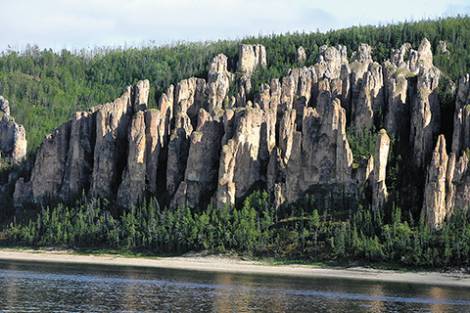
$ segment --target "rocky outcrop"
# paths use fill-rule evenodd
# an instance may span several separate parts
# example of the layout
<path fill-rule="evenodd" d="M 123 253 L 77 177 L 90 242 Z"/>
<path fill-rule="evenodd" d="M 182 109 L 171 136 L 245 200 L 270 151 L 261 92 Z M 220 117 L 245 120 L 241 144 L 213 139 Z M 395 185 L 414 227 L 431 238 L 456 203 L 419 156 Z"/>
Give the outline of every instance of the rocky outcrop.
<path fill-rule="evenodd" d="M 384 68 L 385 68 L 384 78 L 385 92 L 385 126 L 389 134 L 396 138 L 404 139 L 409 128 L 409 109 L 407 102 L 408 81 L 404 74 L 397 72 L 397 67 L 389 62 L 385 62 Z"/>
<path fill-rule="evenodd" d="M 199 115 L 197 129 L 191 133 L 190 144 L 187 166 L 185 170 L 184 181 L 180 183 L 175 196 L 171 204 L 172 207 L 182 207 L 187 206 L 193 208 L 198 208 L 207 206 L 211 197 L 217 189 L 217 184 L 221 143 L 222 138 L 224 131 L 222 119 L 220 112 L 213 115 L 210 114 L 201 108 Z"/>
<path fill-rule="evenodd" d="M 174 94 L 174 114 L 186 114 L 190 118 L 191 124 L 193 128 L 196 126 L 198 113 L 201 108 L 204 108 L 204 104 L 206 100 L 206 80 L 199 78 L 192 77 L 194 78 L 185 79 L 179 82 L 176 86 Z"/>
<path fill-rule="evenodd" d="M 446 191 L 446 205 L 447 215 L 452 214 L 456 210 L 468 210 L 470 207 L 470 172 L 468 155 L 465 153 L 458 157 L 452 152 L 449 157 L 447 172 Z"/>
<path fill-rule="evenodd" d="M 169 142 L 168 147 L 167 172 L 166 173 L 166 187 L 169 197 L 171 198 L 177 190 L 179 184 L 183 181 L 189 152 L 190 142 L 190 137 L 193 130 L 189 116 L 184 113 L 177 113 L 175 120 L 175 128 L 172 132 Z"/>
<path fill-rule="evenodd" d="M 393 163 L 401 172 L 394 175 L 412 176 L 413 182 L 407 185 L 418 199 L 413 208 L 421 208 L 429 225 L 437 229 L 456 208 L 467 208 L 470 204 L 470 173 L 466 151 L 470 147 L 469 105 L 469 77 L 460 80 L 456 101 L 451 154 L 447 155 L 444 135 L 435 142 L 442 127 L 440 119 L 441 108 L 436 95 L 440 73 L 432 62 L 431 43 L 424 39 L 417 51 L 408 43 L 392 52 L 391 58 L 382 64 L 373 61 L 371 47 L 361 43 L 349 62 L 345 46 L 321 46 L 317 64 L 290 69 L 286 76 L 263 83 L 255 96 L 250 94 L 250 77 L 257 68 L 266 66 L 266 50 L 260 45 L 240 45 L 237 79 L 228 69 L 229 60 L 222 54 L 217 54 L 209 65 L 207 79 L 192 77 L 171 86 L 162 94 L 157 109 L 148 109 L 149 81 L 141 81 L 125 90 L 122 96 L 113 102 L 95 107 L 86 112 L 80 112 L 46 138 L 38 151 L 32 171 L 17 181 L 13 197 L 19 203 L 31 200 L 39 202 L 51 197 L 69 201 L 83 193 L 113 201 L 117 207 L 130 208 L 149 197 L 156 197 L 162 206 L 199 209 L 211 204 L 217 207 L 234 206 L 256 189 L 267 189 L 276 208 L 303 200 L 308 194 L 317 209 L 351 210 L 363 199 L 367 199 L 372 210 L 386 210 L 393 199 L 386 186 L 388 161 L 392 136 L 397 143 L 395 147 L 406 160 L 394 157 L 393 162 L 410 162 L 411 166 Z M 370 132 L 381 125 L 375 151 L 367 160 L 367 155 L 353 155 L 351 147 L 362 154 L 366 148 L 358 130 Z M 236 96 L 229 96 L 229 86 L 238 88 Z M 299 63 L 306 62 L 300 55 Z M 365 183 L 371 187 L 363 190 Z"/>
<path fill-rule="evenodd" d="M 88 192 L 92 176 L 96 128 L 96 115 L 91 112 L 76 112 L 70 123 L 70 131 L 68 148 L 65 165 L 63 181 L 61 185 L 60 194 L 61 198 L 65 200 L 70 200 L 84 192 Z"/>
<path fill-rule="evenodd" d="M 15 122 L 15 121 L 10 115 L 10 108 L 8 100 L 0 96 L 0 163 L 2 159 L 4 159 L 11 163 L 16 164 L 25 159 L 27 152 L 27 147 L 26 132 L 23 126 Z"/>
<path fill-rule="evenodd" d="M 0 113 L 4 113 L 2 114 L 8 116 L 10 115 L 10 110 L 9 101 L 7 100 L 2 96 L 0 96 Z"/>
<path fill-rule="evenodd" d="M 424 193 L 423 209 L 422 211 L 425 216 L 425 219 L 428 225 L 433 228 L 437 228 L 441 226 L 447 216 L 446 201 L 446 177 L 447 173 L 448 157 L 446 149 L 446 141 L 444 136 L 440 135 L 433 153 L 431 162 L 428 168 Z"/>
<path fill-rule="evenodd" d="M 134 112 L 147 109 L 147 106 L 150 89 L 150 82 L 147 80 L 140 80 L 132 89 L 132 104 Z"/>
<path fill-rule="evenodd" d="M 280 115 L 285 111 L 293 108 L 297 110 L 298 118 L 299 118 L 298 125 L 301 125 L 301 121 L 303 112 L 303 108 L 309 105 L 312 96 L 314 87 L 318 81 L 316 72 L 314 67 L 305 67 L 301 68 L 295 68 L 289 71 L 287 76 L 283 77 L 282 81 L 281 92 L 280 105 L 277 111 Z"/>
<path fill-rule="evenodd" d="M 231 123 L 233 130 L 228 132 L 233 134 L 233 138 L 225 137 L 227 142 L 223 145 L 220 160 L 218 176 L 218 186 L 216 199 L 218 207 L 235 204 L 236 200 L 248 195 L 249 191 L 258 183 L 263 180 L 261 172 L 262 137 L 262 129 L 265 122 L 265 114 L 259 107 L 248 104 L 247 108 L 237 111 L 231 119 L 226 118 L 226 123 Z"/>
<path fill-rule="evenodd" d="M 128 208 L 135 206 L 140 201 L 144 200 L 144 196 L 146 180 L 146 135 L 145 112 L 139 111 L 134 114 L 129 130 L 127 166 L 123 174 L 122 180 L 117 193 L 117 203 L 122 206 Z"/>
<path fill-rule="evenodd" d="M 319 56 L 317 62 L 315 65 L 316 72 L 319 79 L 325 78 L 330 79 L 335 79 L 341 77 L 341 71 L 343 66 L 348 64 L 347 54 L 347 50 L 345 46 L 338 45 L 335 47 L 324 45 L 319 48 Z"/>
<path fill-rule="evenodd" d="M 66 169 L 67 155 L 69 148 L 69 143 L 71 122 L 66 123 L 52 132 L 43 142 L 36 155 L 36 159 L 34 165 L 31 175 L 31 187 L 33 198 L 37 201 L 47 200 L 47 198 L 58 198 Z"/>
<path fill-rule="evenodd" d="M 267 67 L 267 61 L 266 48 L 262 45 L 257 44 L 253 45 L 245 44 L 240 44 L 239 49 L 238 72 L 245 76 L 250 77 L 255 70 L 259 67 Z"/>
<path fill-rule="evenodd" d="M 375 156 L 372 160 L 373 160 L 373 171 L 371 176 L 372 194 L 372 206 L 373 210 L 377 211 L 382 209 L 386 203 L 388 196 L 387 188 L 386 183 L 386 171 L 388 158 L 390 147 L 390 139 L 387 133 L 383 128 L 379 132 L 376 145 Z"/>
<path fill-rule="evenodd" d="M 382 66 L 376 62 L 372 63 L 369 62 L 368 70 L 363 75 L 360 82 L 353 85 L 353 97 L 356 92 L 355 89 L 359 88 L 359 92 L 358 96 L 352 103 L 352 111 L 351 113 L 352 117 L 351 126 L 357 131 L 361 132 L 370 129 L 374 124 L 374 116 L 378 114 L 383 110 L 384 102 L 384 96 L 383 89 L 384 85 L 383 80 Z M 361 87 L 356 87 L 359 83 Z"/>
<path fill-rule="evenodd" d="M 453 135 L 452 142 L 452 152 L 457 155 L 460 155 L 462 151 L 470 147 L 470 74 L 467 74 L 459 80 L 458 88 L 456 98 L 454 117 Z"/>
<path fill-rule="evenodd" d="M 213 59 L 208 72 L 208 80 L 207 87 L 208 101 L 207 108 L 209 112 L 213 111 L 217 108 L 222 108 L 230 86 L 230 83 L 233 79 L 233 74 L 228 71 L 227 66 L 227 58 L 224 54 L 219 54 Z"/>
<path fill-rule="evenodd" d="M 126 155 L 127 139 L 128 135 L 127 133 L 132 113 L 131 91 L 131 87 L 128 87 L 120 98 L 111 103 L 105 104 L 95 109 L 96 111 L 96 140 L 94 152 L 92 183 L 92 195 L 98 197 L 112 199 L 118 187 L 122 173 L 124 160 L 121 157 Z"/>
<path fill-rule="evenodd" d="M 270 176 L 274 182 L 270 184 L 276 187 L 277 193 L 281 192 L 286 202 L 293 202 L 301 198 L 304 193 L 328 186 L 333 190 L 338 186 L 349 188 L 355 188 L 351 184 L 352 154 L 346 136 L 346 113 L 339 100 L 335 99 L 325 110 L 324 114 L 320 115 L 314 108 L 304 108 L 302 124 L 302 132 L 297 131 L 293 118 L 295 110 L 286 111 L 280 126 L 279 141 L 279 148 L 270 161 L 272 167 L 277 168 L 280 173 L 270 170 Z"/>
<path fill-rule="evenodd" d="M 411 103 L 411 118 L 410 139 L 415 167 L 422 168 L 429 162 L 434 140 L 440 129 L 440 107 L 437 92 L 437 88 L 439 83 L 440 71 L 432 65 L 432 54 L 429 41 L 423 40 L 418 50 L 419 57 L 417 62 L 420 64 L 416 87 L 416 92 Z"/>
<path fill-rule="evenodd" d="M 297 48 L 297 62 L 301 65 L 302 65 L 306 62 L 307 58 L 307 54 L 305 50 L 302 46 L 301 46 Z"/>

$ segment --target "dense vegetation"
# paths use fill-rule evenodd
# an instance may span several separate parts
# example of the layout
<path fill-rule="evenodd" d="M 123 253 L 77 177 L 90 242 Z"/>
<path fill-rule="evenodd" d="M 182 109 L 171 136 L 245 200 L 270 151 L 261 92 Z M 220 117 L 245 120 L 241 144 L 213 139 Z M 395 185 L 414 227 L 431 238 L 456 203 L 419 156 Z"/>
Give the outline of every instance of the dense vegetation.
<path fill-rule="evenodd" d="M 464 213 L 456 214 L 441 230 L 432 232 L 423 221 L 415 222 L 401 216 L 401 209 L 395 208 L 389 222 L 385 223 L 384 218 L 367 210 L 359 210 L 346 221 L 333 220 L 328 212 L 308 211 L 298 208 L 283 216 L 270 207 L 267 194 L 256 192 L 247 198 L 240 209 L 208 209 L 202 212 L 193 212 L 186 208 L 175 210 L 160 210 L 155 200 L 117 217 L 112 215 L 103 202 L 83 199 L 74 208 L 61 205 L 43 210 L 36 218 L 23 225 L 12 223 L 3 234 L 8 242 L 30 246 L 58 246 L 78 248 L 115 248 L 130 251 L 146 251 L 154 254 L 183 253 L 189 251 L 209 250 L 215 252 L 233 251 L 250 255 L 313 261 L 322 260 L 384 262 L 405 265 L 434 267 L 450 266 L 470 266 L 470 218 Z"/>
<path fill-rule="evenodd" d="M 73 112 L 112 100 L 120 94 L 124 86 L 131 84 L 140 79 L 147 78 L 152 82 L 151 106 L 155 104 L 161 92 L 170 84 L 191 76 L 206 77 L 207 67 L 212 57 L 218 53 L 223 53 L 228 56 L 231 70 L 235 70 L 239 41 L 220 41 L 211 43 L 198 43 L 178 44 L 173 46 L 120 49 L 102 49 L 98 48 L 93 51 L 77 51 L 72 53 L 66 50 L 59 52 L 31 47 L 22 52 L 10 51 L 3 52 L 0 56 L 0 93 L 10 100 L 13 115 L 21 123 L 25 125 L 31 149 L 37 148 L 45 135 L 70 117 Z M 416 48 L 423 37 L 427 37 L 435 48 L 440 40 L 447 41 L 450 54 L 435 54 L 435 63 L 444 73 L 447 78 L 455 80 L 470 68 L 470 55 L 468 47 L 470 40 L 470 17 L 457 17 L 430 21 L 425 21 L 382 26 L 364 26 L 321 33 L 299 33 L 247 38 L 241 41 L 249 43 L 260 43 L 266 46 L 268 58 L 268 68 L 257 72 L 253 79 L 254 92 L 261 82 L 284 75 L 290 67 L 296 66 L 296 50 L 298 46 L 304 46 L 308 54 L 307 65 L 314 63 L 320 46 L 326 44 L 342 44 L 347 46 L 349 54 L 355 50 L 358 44 L 364 42 L 374 47 L 374 58 L 379 62 L 390 56 L 390 49 L 399 47 L 403 42 L 411 42 Z"/>

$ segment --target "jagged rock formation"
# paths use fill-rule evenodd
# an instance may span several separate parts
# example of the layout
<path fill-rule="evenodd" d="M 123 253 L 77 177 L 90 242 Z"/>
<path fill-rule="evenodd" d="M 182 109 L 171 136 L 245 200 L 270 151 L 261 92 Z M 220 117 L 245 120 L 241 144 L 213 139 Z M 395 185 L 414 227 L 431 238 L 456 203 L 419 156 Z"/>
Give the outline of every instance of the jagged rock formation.
<path fill-rule="evenodd" d="M 440 135 L 434 151 L 431 163 L 429 166 L 426 180 L 426 184 L 424 197 L 423 210 L 427 223 L 432 227 L 437 227 L 441 226 L 446 216 L 446 179 L 448 160 L 448 156 L 446 150 L 446 141 L 444 136 Z"/>
<path fill-rule="evenodd" d="M 8 100 L 7 100 L 2 96 L 0 96 L 0 113 L 2 113 L 7 116 L 11 115 L 10 114 L 10 108 Z"/>
<path fill-rule="evenodd" d="M 254 71 L 257 67 L 267 67 L 267 56 L 265 47 L 261 45 L 253 45 L 241 44 L 240 47 L 239 52 L 238 71 L 244 75 L 249 77 Z"/>
<path fill-rule="evenodd" d="M 93 196 L 105 198 L 110 198 L 114 196 L 118 186 L 122 170 L 122 156 L 126 155 L 127 137 L 128 128 L 132 113 L 131 91 L 131 87 L 128 87 L 120 98 L 116 99 L 113 103 L 106 104 L 96 109 L 96 141 L 94 149 L 94 154 L 92 182 L 91 187 Z"/>
<path fill-rule="evenodd" d="M 65 167 L 63 180 L 60 193 L 62 198 L 68 200 L 79 194 L 84 190 L 89 190 L 93 166 L 94 145 L 95 143 L 96 116 L 90 112 L 77 112 L 71 120 L 70 131 L 69 145 Z"/>
<path fill-rule="evenodd" d="M 8 100 L 0 96 L 0 160 L 5 159 L 13 163 L 19 163 L 26 157 L 27 151 L 27 146 L 26 133 L 24 127 L 16 122 L 10 115 L 10 108 Z"/>
<path fill-rule="evenodd" d="M 210 66 L 208 74 L 208 105 L 207 107 L 209 111 L 213 111 L 217 108 L 222 108 L 223 104 L 229 89 L 230 83 L 233 79 L 233 74 L 228 71 L 227 66 L 227 57 L 222 54 L 218 54 L 213 60 Z"/>
<path fill-rule="evenodd" d="M 433 147 L 433 139 L 438 134 L 440 126 L 440 107 L 436 91 L 439 81 L 440 71 L 432 65 L 432 57 L 431 46 L 428 40 L 423 40 L 418 50 L 418 64 L 419 64 L 416 88 L 416 94 L 413 98 L 414 100 L 411 104 L 411 118 L 410 141 L 413 148 L 414 163 L 417 168 L 421 168 L 428 163 Z"/>
<path fill-rule="evenodd" d="M 267 146 L 266 142 L 267 138 L 262 128 L 267 128 L 266 124 L 267 122 L 266 113 L 261 109 L 248 103 L 247 108 L 229 113 L 226 117 L 226 135 L 223 140 L 225 143 L 222 148 L 219 170 L 219 178 L 216 198 L 217 206 L 231 205 L 235 204 L 235 200 L 247 195 L 252 187 L 263 179 L 261 173 L 262 159 L 267 157 L 267 151 L 261 151 Z"/>
<path fill-rule="evenodd" d="M 373 164 L 373 169 L 371 177 L 372 193 L 372 206 L 373 210 L 381 210 L 384 206 L 387 200 L 388 196 L 387 188 L 386 183 L 386 170 L 388 158 L 390 147 L 390 139 L 387 133 L 383 128 L 379 132 L 376 145 L 375 158 L 370 157 Z"/>
<path fill-rule="evenodd" d="M 146 181 L 146 134 L 145 113 L 142 111 L 137 111 L 134 115 L 129 130 L 128 144 L 129 142 L 128 153 L 127 166 L 123 174 L 122 181 L 119 187 L 117 195 L 117 202 L 121 205 L 127 207 L 131 207 L 138 203 L 139 200 L 143 200 Z"/>
<path fill-rule="evenodd" d="M 190 148 L 184 177 L 184 181 L 180 183 L 175 196 L 171 204 L 172 207 L 177 207 L 188 206 L 192 208 L 199 208 L 208 205 L 210 198 L 207 196 L 214 193 L 217 187 L 218 169 L 221 145 L 221 141 L 224 131 L 221 112 L 216 112 L 212 115 L 203 109 L 201 109 L 199 114 L 198 125 L 195 131 L 192 132 L 190 139 Z"/>
<path fill-rule="evenodd" d="M 456 100 L 454 116 L 454 125 L 452 143 L 452 152 L 458 155 L 464 150 L 470 147 L 470 75 L 468 74 L 461 78 L 459 82 Z"/>
<path fill-rule="evenodd" d="M 306 62 L 307 59 L 307 55 L 305 49 L 301 46 L 297 48 L 297 62 L 302 65 Z"/>
<path fill-rule="evenodd" d="M 425 188 L 425 200 L 423 207 L 428 224 L 432 227 L 437 228 L 441 226 L 445 219 L 451 215 L 457 209 L 468 209 L 470 206 L 470 174 L 468 149 L 470 145 L 469 108 L 468 107 L 470 91 L 469 74 L 460 79 L 456 98 L 451 153 L 447 155 L 446 141 L 443 135 L 440 135 L 434 151 L 433 158 L 427 170 L 427 178 Z"/>
<path fill-rule="evenodd" d="M 197 210 L 210 204 L 219 207 L 235 205 L 256 189 L 268 190 L 275 207 L 300 201 L 307 193 L 314 196 L 316 206 L 343 210 L 355 208 L 364 186 L 370 186 L 369 206 L 375 210 L 385 210 L 391 200 L 386 186 L 388 161 L 393 138 L 404 156 L 409 157 L 410 167 L 418 186 L 416 190 L 424 196 L 418 204 L 431 227 L 438 227 L 455 208 L 467 208 L 470 204 L 470 173 L 466 151 L 470 147 L 469 76 L 462 78 L 457 92 L 451 154 L 446 149 L 446 138 L 442 135 L 437 138 L 441 129 L 440 107 L 436 93 L 441 72 L 433 65 L 430 41 L 424 40 L 416 51 L 409 43 L 391 52 L 391 58 L 382 64 L 373 61 L 372 48 L 366 44 L 360 44 L 349 61 L 345 46 L 321 46 L 316 64 L 291 69 L 284 77 L 274 78 L 260 86 L 259 93 L 248 99 L 252 75 L 256 68 L 267 66 L 266 49 L 260 45 L 240 45 L 237 77 L 228 70 L 228 58 L 222 54 L 215 56 L 209 66 L 207 79 L 192 77 L 171 86 L 161 95 L 157 109 L 147 108 L 150 83 L 144 80 L 128 88 L 113 102 L 95 107 L 87 112 L 80 112 L 46 138 L 38 152 L 30 177 L 22 177 L 16 182 L 15 201 L 43 201 L 48 197 L 70 200 L 84 192 L 97 197 L 107 198 L 123 208 L 133 207 L 148 196 L 156 197 L 162 205 L 172 207 L 188 206 Z M 355 156 L 348 135 L 379 129 L 374 156 Z M 303 65 L 306 61 L 304 49 L 299 46 L 298 61 Z M 232 86 L 238 88 L 236 97 L 229 96 L 229 90 Z"/>

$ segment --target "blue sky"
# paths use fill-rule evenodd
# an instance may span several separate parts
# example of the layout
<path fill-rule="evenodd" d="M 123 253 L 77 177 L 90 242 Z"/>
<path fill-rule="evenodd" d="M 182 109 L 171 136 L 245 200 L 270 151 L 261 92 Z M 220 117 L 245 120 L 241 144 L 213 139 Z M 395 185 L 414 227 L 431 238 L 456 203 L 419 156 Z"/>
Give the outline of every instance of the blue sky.
<path fill-rule="evenodd" d="M 249 35 L 276 33 L 292 31 L 314 31 L 318 29 L 322 31 L 355 25 L 378 24 L 462 14 L 470 14 L 470 0 L 357 0 L 309 0 L 231 0 L 86 0 L 0 0 L 0 51 L 8 48 L 21 49 L 27 44 L 38 44 L 41 48 L 66 49 L 91 48 L 95 46 L 130 46 L 148 43 L 163 44 L 174 43 L 178 41 L 194 41 L 239 38 Z"/>

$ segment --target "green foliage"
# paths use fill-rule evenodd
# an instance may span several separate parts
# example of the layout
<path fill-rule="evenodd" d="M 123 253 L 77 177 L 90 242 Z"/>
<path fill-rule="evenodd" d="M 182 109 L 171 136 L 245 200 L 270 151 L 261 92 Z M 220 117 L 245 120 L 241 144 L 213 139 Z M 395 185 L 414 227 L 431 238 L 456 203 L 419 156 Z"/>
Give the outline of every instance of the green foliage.
<path fill-rule="evenodd" d="M 347 132 L 348 141 L 354 158 L 354 162 L 353 166 L 358 167 L 361 161 L 366 160 L 372 155 L 374 155 L 376 146 L 377 136 L 376 131 L 372 129 L 356 130 L 352 129 Z"/>
<path fill-rule="evenodd" d="M 353 214 L 352 218 L 344 221 L 333 221 L 321 217 L 317 209 L 308 214 L 302 210 L 293 210 L 290 216 L 281 216 L 270 206 L 265 193 L 257 192 L 247 198 L 240 209 L 226 207 L 222 209 L 209 208 L 202 212 L 193 212 L 187 208 L 172 210 L 161 210 L 156 201 L 152 200 L 117 217 L 113 216 L 108 209 L 108 204 L 95 200 L 81 199 L 75 207 L 67 207 L 61 204 L 44 210 L 28 222 L 10 224 L 2 234 L 9 243 L 31 246 L 55 246 L 93 248 L 115 248 L 132 251 L 145 251 L 156 254 L 206 250 L 217 252 L 234 251 L 238 253 L 317 261 L 324 260 L 386 262 L 412 266 L 470 266 L 470 218 L 464 211 L 457 211 L 440 231 L 431 231 L 422 220 L 415 225 L 403 220 L 400 208 L 394 208 L 389 223 L 385 223 L 382 215 L 361 209 Z"/>

